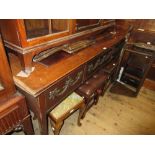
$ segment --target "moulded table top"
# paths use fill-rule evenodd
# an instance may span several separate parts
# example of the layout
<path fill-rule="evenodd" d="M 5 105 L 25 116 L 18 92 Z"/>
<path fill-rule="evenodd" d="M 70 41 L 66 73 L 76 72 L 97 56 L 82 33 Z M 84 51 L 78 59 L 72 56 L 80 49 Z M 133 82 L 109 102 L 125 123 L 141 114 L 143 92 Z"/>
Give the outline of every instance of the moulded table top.
<path fill-rule="evenodd" d="M 19 61 L 17 57 L 14 55 L 10 53 L 9 58 L 10 56 L 11 68 L 13 73 L 13 77 L 16 85 L 21 89 L 25 91 L 34 97 L 38 95 L 46 89 L 48 88 L 59 79 L 61 78 L 75 69 L 81 65 L 85 63 L 103 51 L 103 47 L 107 47 L 107 48 L 111 47 L 122 39 L 123 39 L 127 32 L 122 30 L 118 32 L 109 40 L 101 40 L 93 45 L 82 50 L 74 54 L 72 54 L 67 58 L 48 67 L 38 63 L 32 63 L 35 68 L 35 70 L 31 73 L 29 77 L 20 77 L 16 76 L 21 70 L 21 66 Z"/>

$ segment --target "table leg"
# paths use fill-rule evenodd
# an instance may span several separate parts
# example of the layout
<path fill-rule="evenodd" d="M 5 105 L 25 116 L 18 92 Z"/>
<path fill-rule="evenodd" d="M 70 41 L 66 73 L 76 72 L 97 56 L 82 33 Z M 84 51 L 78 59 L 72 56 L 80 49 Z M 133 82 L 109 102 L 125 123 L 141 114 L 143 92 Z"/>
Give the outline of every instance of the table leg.
<path fill-rule="evenodd" d="M 41 94 L 38 99 L 39 104 L 40 106 L 39 105 L 40 109 L 40 119 L 38 119 L 40 126 L 40 130 L 42 135 L 47 135 L 48 133 L 48 122 L 47 113 L 46 109 L 47 111 L 46 106 L 46 102 L 44 94 Z"/>

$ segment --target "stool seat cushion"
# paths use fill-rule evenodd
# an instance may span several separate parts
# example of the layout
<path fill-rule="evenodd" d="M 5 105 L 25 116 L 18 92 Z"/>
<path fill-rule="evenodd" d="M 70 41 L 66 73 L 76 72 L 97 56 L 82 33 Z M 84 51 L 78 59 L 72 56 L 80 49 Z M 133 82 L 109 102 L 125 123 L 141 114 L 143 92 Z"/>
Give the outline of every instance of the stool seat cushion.
<path fill-rule="evenodd" d="M 88 96 L 86 97 L 93 97 L 93 96 L 97 89 L 101 88 L 106 81 L 109 76 L 107 76 L 109 75 L 105 73 L 100 71 L 100 72 L 96 74 L 90 79 L 85 82 L 85 84 L 84 84 L 78 88 L 77 92 L 80 94 L 84 94 Z"/>
<path fill-rule="evenodd" d="M 96 86 L 91 84 L 92 83 L 88 83 L 91 81 L 87 81 L 87 84 L 85 84 L 81 86 L 77 89 L 77 93 L 82 94 L 80 95 L 84 94 L 84 96 L 87 95 L 89 97 L 93 97 L 94 93 L 96 90 Z"/>
<path fill-rule="evenodd" d="M 56 119 L 60 118 L 61 116 L 67 112 L 68 112 L 74 108 L 74 107 L 82 102 L 83 102 L 83 98 L 76 93 L 74 92 L 70 95 L 64 100 L 56 107 L 50 112 L 50 115 Z"/>

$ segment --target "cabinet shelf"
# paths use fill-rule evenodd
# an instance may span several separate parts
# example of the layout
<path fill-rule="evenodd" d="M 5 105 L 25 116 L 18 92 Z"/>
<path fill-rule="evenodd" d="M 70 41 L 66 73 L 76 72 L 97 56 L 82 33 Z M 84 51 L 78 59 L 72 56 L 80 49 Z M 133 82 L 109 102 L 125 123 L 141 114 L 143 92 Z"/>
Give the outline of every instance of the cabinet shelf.
<path fill-rule="evenodd" d="M 124 72 L 125 76 L 127 76 L 136 80 L 140 81 L 142 79 L 134 75 L 130 74 L 126 72 L 125 73 Z"/>
<path fill-rule="evenodd" d="M 135 92 L 137 91 L 135 87 L 133 87 L 130 85 L 121 81 L 118 82 L 120 83 L 132 91 Z"/>

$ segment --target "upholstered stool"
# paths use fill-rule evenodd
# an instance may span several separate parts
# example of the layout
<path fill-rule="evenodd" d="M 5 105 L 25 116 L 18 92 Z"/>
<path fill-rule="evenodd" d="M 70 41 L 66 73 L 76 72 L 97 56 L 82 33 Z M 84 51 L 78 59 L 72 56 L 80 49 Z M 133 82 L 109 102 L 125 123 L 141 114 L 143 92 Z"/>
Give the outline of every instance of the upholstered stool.
<path fill-rule="evenodd" d="M 93 75 L 93 78 L 95 78 L 98 84 L 99 85 L 95 85 L 97 86 L 97 91 L 96 91 L 98 95 L 99 95 L 103 96 L 105 92 L 106 89 L 105 89 L 107 85 L 110 80 L 110 74 L 106 73 L 102 68 L 98 73 Z"/>
<path fill-rule="evenodd" d="M 86 106 L 85 109 L 84 113 L 82 117 L 83 118 L 84 118 L 86 113 L 92 105 L 97 104 L 99 97 L 99 95 L 101 95 L 103 91 L 104 85 L 106 81 L 109 76 L 104 71 L 100 70 L 100 71 L 93 76 L 93 77 L 86 81 L 83 85 L 79 87 L 76 91 L 79 95 L 84 97 Z"/>
<path fill-rule="evenodd" d="M 79 127 L 81 125 L 80 120 L 83 114 L 85 107 L 84 99 L 76 93 L 74 92 L 70 95 L 64 100 L 56 107 L 49 113 L 49 116 L 53 132 L 55 133 L 53 134 L 59 134 L 60 132 L 60 130 L 64 122 L 64 120 L 74 112 L 79 109 L 78 123 Z"/>

